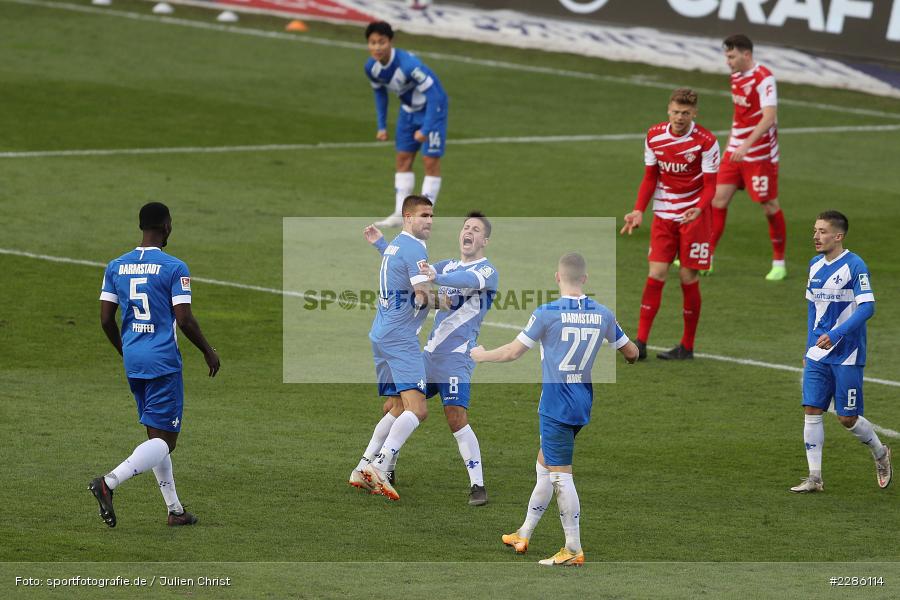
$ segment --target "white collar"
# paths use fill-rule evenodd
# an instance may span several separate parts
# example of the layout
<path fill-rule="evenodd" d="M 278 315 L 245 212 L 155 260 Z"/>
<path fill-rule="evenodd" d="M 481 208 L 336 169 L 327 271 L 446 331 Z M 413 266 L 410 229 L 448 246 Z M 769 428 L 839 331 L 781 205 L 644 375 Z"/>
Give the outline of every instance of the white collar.
<path fill-rule="evenodd" d="M 667 125 L 666 132 L 669 135 L 674 139 L 679 140 L 683 139 L 689 136 L 694 130 L 696 126 L 695 122 L 691 121 L 690 126 L 685 134 L 679 137 L 675 137 L 671 130 L 672 124 L 670 123 Z"/>
<path fill-rule="evenodd" d="M 750 75 L 756 70 L 759 65 L 757 62 L 754 62 L 749 70 L 740 73 L 741 78 L 742 77 L 746 77 Z"/>
<path fill-rule="evenodd" d="M 162 250 L 158 247 L 136 247 L 135 250 L 142 251 L 142 252 L 152 250 Z"/>
<path fill-rule="evenodd" d="M 572 296 L 564 295 L 560 298 L 567 299 L 579 300 L 587 298 L 586 294 L 581 294 L 583 295 L 576 297 L 577 296 Z"/>
<path fill-rule="evenodd" d="M 459 266 L 468 266 L 480 263 L 481 262 L 487 260 L 487 257 L 482 257 L 482 258 L 474 261 L 468 262 L 464 262 L 460 261 L 456 264 Z"/>
<path fill-rule="evenodd" d="M 846 255 L 849 251 L 850 250 L 844 249 L 844 251 L 839 255 L 833 259 L 834 260 L 829 261 L 825 258 L 825 264 L 829 266 L 833 264 L 840 259 Z M 824 259 L 824 254 L 823 257 Z"/>
<path fill-rule="evenodd" d="M 390 58 L 388 63 L 387 64 L 383 64 L 376 60 L 376 63 L 378 63 L 382 70 L 390 67 L 394 60 L 396 52 L 396 49 L 392 47 Z"/>
<path fill-rule="evenodd" d="M 402 231 L 401 231 L 400 235 L 406 235 L 420 243 L 422 246 L 427 248 L 425 241 L 422 240 L 409 233 L 404 230 Z"/>

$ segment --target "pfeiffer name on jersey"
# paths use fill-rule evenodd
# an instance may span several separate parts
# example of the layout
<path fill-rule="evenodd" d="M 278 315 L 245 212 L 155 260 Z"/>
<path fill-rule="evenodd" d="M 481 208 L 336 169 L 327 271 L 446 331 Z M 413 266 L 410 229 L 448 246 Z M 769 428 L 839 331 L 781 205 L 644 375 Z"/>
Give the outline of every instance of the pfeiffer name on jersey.
<path fill-rule="evenodd" d="M 159 585 L 169 587 L 227 587 L 232 585 L 232 578 L 228 577 L 212 577 L 202 576 L 194 578 L 179 577 L 159 576 L 156 581 Z"/>

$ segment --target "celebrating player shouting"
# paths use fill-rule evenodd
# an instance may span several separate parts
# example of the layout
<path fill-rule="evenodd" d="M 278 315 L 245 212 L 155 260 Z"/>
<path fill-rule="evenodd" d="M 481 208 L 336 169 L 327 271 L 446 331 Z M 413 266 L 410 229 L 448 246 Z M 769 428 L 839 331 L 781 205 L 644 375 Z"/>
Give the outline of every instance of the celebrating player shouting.
<path fill-rule="evenodd" d="M 712 251 L 716 248 L 725 227 L 727 208 L 737 189 L 746 188 L 752 200 L 761 204 L 769 224 L 769 233 L 773 249 L 772 267 L 765 279 L 772 281 L 783 280 L 786 276 L 785 257 L 786 223 L 778 201 L 778 176 L 779 150 L 777 138 L 777 93 L 775 78 L 767 68 L 753 60 L 753 42 L 747 36 L 738 34 L 728 37 L 723 43 L 727 63 L 731 71 L 731 90 L 734 106 L 734 115 L 730 140 L 718 174 L 716 194 L 713 203 L 713 230 Z"/>
<path fill-rule="evenodd" d="M 642 359 L 646 358 L 646 346 L 654 319 L 658 311 L 669 265 L 680 256 L 680 276 L 683 295 L 684 332 L 680 344 L 671 350 L 658 354 L 661 359 L 693 359 L 694 340 L 701 308 L 698 273 L 710 267 L 710 203 L 715 193 L 716 175 L 719 164 L 719 145 L 714 135 L 694 122 L 697 112 L 698 95 L 690 89 L 680 88 L 672 93 L 668 106 L 669 120 L 650 127 L 645 142 L 645 174 L 639 190 L 634 210 L 624 216 L 625 224 L 620 233 L 630 233 L 642 223 L 643 213 L 652 197 L 654 202 L 649 256 L 649 272 L 642 295 L 637 339 L 635 343 Z"/>
<path fill-rule="evenodd" d="M 470 480 L 469 505 L 484 506 L 487 502 L 480 443 L 468 421 L 468 411 L 471 395 L 471 379 L 475 364 L 467 353 L 476 343 L 482 321 L 490 308 L 498 285 L 498 272 L 486 257 L 484 251 L 489 242 L 492 226 L 486 216 L 479 212 L 471 212 L 465 219 L 459 235 L 460 258 L 438 261 L 434 266 L 420 265 L 420 273 L 440 286 L 439 296 L 443 300 L 435 318 L 435 323 L 424 349 L 424 358 L 427 377 L 426 398 L 440 394 L 447 422 L 456 441 Z M 371 444 L 348 481 L 356 487 L 366 487 L 361 480 L 361 472 L 372 459 L 376 449 Z M 375 226 L 368 226 L 365 231 L 366 239 L 383 254 L 388 246 L 381 233 Z M 399 415 L 402 407 L 392 404 L 384 420 L 389 421 Z M 388 463 L 389 480 L 392 485 L 397 454 Z"/>
<path fill-rule="evenodd" d="M 539 406 L 540 444 L 536 466 L 537 480 L 529 502 L 525 522 L 516 532 L 502 536 L 503 543 L 514 548 L 518 554 L 526 552 L 532 533 L 551 500 L 555 488 L 559 512 L 566 539 L 566 545 L 554 556 L 540 561 L 542 565 L 561 566 L 581 565 L 585 562 L 580 540 L 580 503 L 573 479 L 572 470 L 575 437 L 583 426 L 589 422 L 593 397 L 591 371 L 596 355 L 604 340 L 613 344 L 631 364 L 638 358 L 638 350 L 623 333 L 610 310 L 587 297 L 582 291 L 587 278 L 585 259 L 578 253 L 569 253 L 560 258 L 556 278 L 562 298 L 537 308 L 525 328 L 513 341 L 497 349 L 487 350 L 480 346 L 473 349 L 470 356 L 477 362 L 505 362 L 516 360 L 537 343 L 541 345 L 542 389 Z"/>
<path fill-rule="evenodd" d="M 422 147 L 425 173 L 421 194 L 436 203 L 441 184 L 440 159 L 445 151 L 448 111 L 448 98 L 435 73 L 413 54 L 392 46 L 394 32 L 387 22 L 375 22 L 369 24 L 365 32 L 370 58 L 365 65 L 365 73 L 374 91 L 377 120 L 377 139 L 384 141 L 388 140 L 387 125 L 388 89 L 401 99 L 396 130 L 395 212 L 375 225 L 383 227 L 400 227 L 403 223 L 401 212 L 404 199 L 414 191 L 416 177 L 411 168 L 416 154 Z"/>

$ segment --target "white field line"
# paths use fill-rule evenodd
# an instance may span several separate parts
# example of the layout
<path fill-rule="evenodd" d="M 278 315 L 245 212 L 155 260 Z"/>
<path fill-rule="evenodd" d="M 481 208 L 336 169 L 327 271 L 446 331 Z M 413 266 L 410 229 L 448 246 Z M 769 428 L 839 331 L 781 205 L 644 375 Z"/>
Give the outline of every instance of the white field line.
<path fill-rule="evenodd" d="M 366 44 L 297 35 L 238 26 L 224 25 L 174 17 L 159 17 L 155 15 L 40 0 L 0 0 L 6 2 L 52 9 L 64 10 L 166 24 L 243 35 L 349 49 L 366 52 Z M 651 81 L 645 79 L 621 77 L 486 59 L 454 54 L 431 52 L 418 52 L 421 56 L 441 60 L 457 62 L 485 67 L 620 84 L 669 90 L 679 86 L 674 83 Z M 836 112 L 900 119 L 900 113 L 836 105 L 783 98 L 778 101 L 783 104 Z M 699 93 L 731 97 L 730 90 L 694 88 Z"/>
<path fill-rule="evenodd" d="M 207 154 L 348 149 L 364 149 L 392 147 L 389 142 L 376 142 L 330 142 L 299 144 L 271 144 L 253 145 L 143 148 L 23 151 L 0 152 L 0 159 L 118 156 L 141 155 Z M 523 144 L 543 144 L 642 140 L 647 133 L 632 133 L 583 135 L 517 136 L 452 139 L 446 142 L 450 145 Z M 900 131 L 900 124 L 883 124 L 881 125 L 846 125 L 842 126 L 785 128 L 779 130 L 779 135 L 876 132 Z M 721 130 L 713 133 L 722 136 L 729 135 L 729 131 Z"/>
<path fill-rule="evenodd" d="M 295 291 L 200 277 L 192 277 L 192 281 L 220 286 L 254 291 L 276 295 L 316 300 L 322 300 L 318 295 Z M 52 262 L 81 265 L 102 268 L 107 267 L 105 263 L 94 261 L 34 253 L 16 249 L 0 248 L 0 255 L 10 255 Z M 695 357 L 748 366 L 801 373 L 803 369 L 799 367 L 712 354 L 696 353 Z M 521 331 L 522 325 L 490 321 L 485 320 L 483 324 L 498 328 Z M 894 381 L 885 379 L 866 377 L 864 381 L 894 387 L 900 387 L 900 381 Z M 652 350 L 661 351 L 667 348 L 648 346 Z M 356 304 L 355 299 L 349 304 Z"/>

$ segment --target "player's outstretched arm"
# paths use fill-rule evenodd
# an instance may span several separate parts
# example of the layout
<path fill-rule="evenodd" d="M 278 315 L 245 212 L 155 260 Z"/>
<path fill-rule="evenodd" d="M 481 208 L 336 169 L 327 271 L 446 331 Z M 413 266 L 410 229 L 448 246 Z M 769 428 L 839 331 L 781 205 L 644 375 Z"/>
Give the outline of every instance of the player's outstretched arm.
<path fill-rule="evenodd" d="M 517 339 L 505 345 L 492 350 L 487 350 L 482 346 L 477 346 L 470 351 L 471 358 L 476 362 L 508 362 L 516 360 L 529 350 L 530 348 Z"/>
<path fill-rule="evenodd" d="M 118 307 L 117 303 L 101 300 L 101 314 L 100 319 L 102 328 L 107 337 L 120 356 L 123 354 L 122 349 L 121 335 L 115 318 Z"/>
<path fill-rule="evenodd" d="M 215 349 L 214 350 L 205 338 L 196 319 L 192 314 L 191 305 L 188 303 L 174 305 L 174 310 L 178 326 L 185 335 L 203 354 L 209 368 L 209 376 L 214 377 L 220 368 L 220 360 Z"/>
<path fill-rule="evenodd" d="M 630 364 L 634 364 L 637 360 L 639 356 L 639 351 L 637 347 L 633 342 L 629 341 L 629 342 L 620 348 L 619 347 L 619 352 L 623 355 L 626 361 Z"/>

